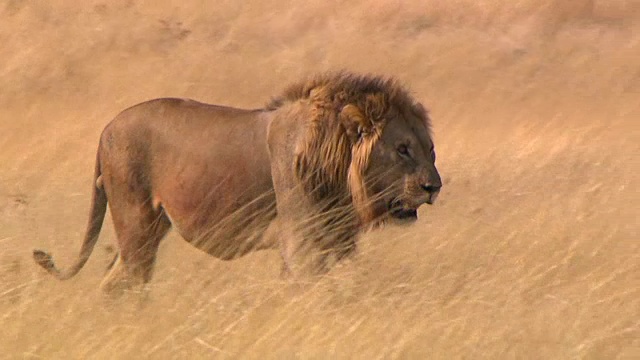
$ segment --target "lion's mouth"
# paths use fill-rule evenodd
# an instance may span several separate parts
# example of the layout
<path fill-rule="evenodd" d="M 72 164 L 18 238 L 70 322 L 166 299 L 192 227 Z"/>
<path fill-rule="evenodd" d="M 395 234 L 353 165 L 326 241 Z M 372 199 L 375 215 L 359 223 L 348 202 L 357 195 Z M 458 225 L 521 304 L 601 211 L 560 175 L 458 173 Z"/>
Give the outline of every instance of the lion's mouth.
<path fill-rule="evenodd" d="M 400 200 L 392 200 L 389 205 L 389 212 L 391 216 L 396 219 L 403 220 L 417 220 L 417 209 L 408 206 Z"/>

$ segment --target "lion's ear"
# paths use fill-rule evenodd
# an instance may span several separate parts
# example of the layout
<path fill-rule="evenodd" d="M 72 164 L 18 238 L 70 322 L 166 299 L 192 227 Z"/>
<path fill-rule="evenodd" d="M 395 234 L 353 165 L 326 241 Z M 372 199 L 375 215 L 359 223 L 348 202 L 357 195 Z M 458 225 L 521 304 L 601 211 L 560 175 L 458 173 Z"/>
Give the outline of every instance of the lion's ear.
<path fill-rule="evenodd" d="M 350 104 L 344 106 L 340 113 L 340 122 L 344 127 L 348 136 L 352 143 L 356 142 L 365 134 L 371 131 L 371 124 L 366 119 L 362 112 L 356 105 Z"/>

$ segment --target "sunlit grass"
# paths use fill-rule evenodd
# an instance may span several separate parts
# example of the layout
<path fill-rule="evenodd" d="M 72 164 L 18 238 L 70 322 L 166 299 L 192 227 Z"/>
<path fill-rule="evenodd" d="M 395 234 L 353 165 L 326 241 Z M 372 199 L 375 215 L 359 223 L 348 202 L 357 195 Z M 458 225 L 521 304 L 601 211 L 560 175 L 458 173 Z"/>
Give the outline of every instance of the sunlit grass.
<path fill-rule="evenodd" d="M 0 316 L 0 349 L 7 358 L 539 358 L 637 358 L 640 354 L 640 247 L 637 217 L 637 170 L 639 105 L 637 101 L 637 14 L 624 1 L 580 1 L 575 8 L 558 1 L 521 1 L 511 7 L 490 2 L 391 2 L 365 1 L 346 4 L 337 12 L 334 2 L 314 1 L 302 6 L 269 1 L 249 6 L 226 0 L 214 6 L 162 2 L 153 8 L 138 5 L 89 3 L 80 6 L 60 1 L 46 4 L 12 2 L 0 11 L 0 82 Z M 113 255 L 114 232 L 108 216 L 92 258 L 74 279 L 59 283 L 45 274 L 29 258 L 34 246 L 50 249 L 61 266 L 71 263 L 78 250 L 87 215 L 95 149 L 102 126 L 123 107 L 157 96 L 183 96 L 240 107 L 260 107 L 283 86 L 309 72 L 340 67 L 398 75 L 432 111 L 439 169 L 445 182 L 437 204 L 420 209 L 418 223 L 409 227 L 387 227 L 362 236 L 357 255 L 317 279 L 282 280 L 278 251 L 263 251 L 229 262 L 219 261 L 189 246 L 173 232 L 161 245 L 154 278 L 144 291 L 134 291 L 117 300 L 104 298 L 97 288 Z"/>

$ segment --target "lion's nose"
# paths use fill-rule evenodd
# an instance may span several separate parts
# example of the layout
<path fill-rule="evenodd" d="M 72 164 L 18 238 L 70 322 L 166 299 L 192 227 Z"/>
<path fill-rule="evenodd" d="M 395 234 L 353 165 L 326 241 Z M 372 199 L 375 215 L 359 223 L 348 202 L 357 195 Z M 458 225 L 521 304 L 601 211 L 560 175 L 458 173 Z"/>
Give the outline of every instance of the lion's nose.
<path fill-rule="evenodd" d="M 435 185 L 427 184 L 425 185 L 421 185 L 421 188 L 425 191 L 431 194 L 439 191 L 441 187 L 440 185 Z"/>
<path fill-rule="evenodd" d="M 429 194 L 427 201 L 428 204 L 433 204 L 435 201 L 440 190 L 441 186 L 442 185 L 424 184 L 420 186 L 423 190 Z"/>

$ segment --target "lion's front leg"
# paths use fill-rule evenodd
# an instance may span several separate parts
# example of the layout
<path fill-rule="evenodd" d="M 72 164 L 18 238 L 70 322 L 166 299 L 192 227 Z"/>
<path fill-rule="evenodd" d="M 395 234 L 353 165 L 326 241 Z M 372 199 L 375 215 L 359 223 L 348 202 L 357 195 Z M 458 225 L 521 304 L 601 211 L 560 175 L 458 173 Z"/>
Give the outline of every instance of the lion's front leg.
<path fill-rule="evenodd" d="M 301 278 L 323 274 L 328 271 L 328 258 L 331 252 L 329 251 L 323 251 L 317 246 L 317 242 L 305 235 L 303 230 L 299 228 L 299 222 L 291 220 L 287 221 L 282 219 L 276 218 L 270 225 L 265 235 L 269 242 L 277 242 L 283 262 L 281 274 L 283 277 L 294 278 Z"/>

